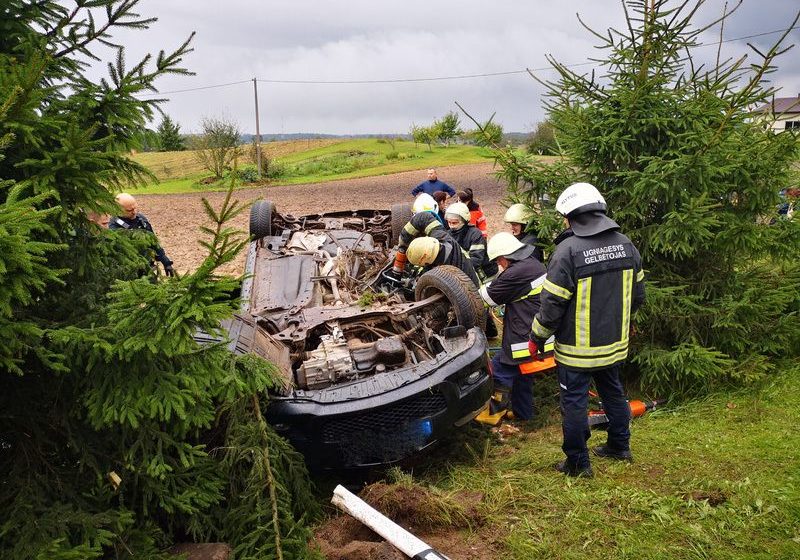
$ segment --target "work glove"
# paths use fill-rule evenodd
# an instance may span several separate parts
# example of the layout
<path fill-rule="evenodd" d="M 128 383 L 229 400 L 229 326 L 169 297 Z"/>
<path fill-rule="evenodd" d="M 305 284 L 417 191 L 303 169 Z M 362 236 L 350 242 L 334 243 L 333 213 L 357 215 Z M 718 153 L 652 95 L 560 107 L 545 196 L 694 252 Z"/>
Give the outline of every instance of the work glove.
<path fill-rule="evenodd" d="M 545 340 L 536 338 L 531 334 L 528 341 L 528 348 L 532 359 L 537 361 L 541 361 L 544 356 L 544 352 Z"/>
<path fill-rule="evenodd" d="M 176 274 L 173 267 L 171 263 L 170 265 L 164 265 L 165 275 L 168 277 L 172 277 Z"/>

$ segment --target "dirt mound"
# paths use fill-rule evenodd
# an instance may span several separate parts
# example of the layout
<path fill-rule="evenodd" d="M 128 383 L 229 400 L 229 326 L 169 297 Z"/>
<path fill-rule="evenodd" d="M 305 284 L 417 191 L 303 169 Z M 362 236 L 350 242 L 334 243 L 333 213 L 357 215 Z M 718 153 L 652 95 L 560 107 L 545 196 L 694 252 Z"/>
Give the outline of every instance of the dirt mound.
<path fill-rule="evenodd" d="M 377 483 L 365 488 L 360 494 L 361 498 L 391 519 L 412 531 L 430 532 L 443 528 L 456 529 L 473 528 L 484 524 L 485 519 L 477 508 L 483 498 L 482 494 L 476 492 L 472 493 L 463 492 L 451 497 L 436 494 L 420 486 L 396 485 Z"/>
<path fill-rule="evenodd" d="M 496 557 L 496 550 L 493 539 L 475 531 L 484 525 L 485 519 L 479 507 L 484 495 L 477 492 L 462 492 L 449 496 L 440 495 L 418 485 L 393 485 L 378 483 L 365 487 L 359 496 L 389 518 L 421 539 L 449 556 L 454 560 L 465 558 L 481 560 Z M 350 516 L 341 514 L 322 525 L 315 533 L 315 542 L 328 560 L 380 559 L 385 560 L 402 559 L 406 557 L 364 525 Z"/>

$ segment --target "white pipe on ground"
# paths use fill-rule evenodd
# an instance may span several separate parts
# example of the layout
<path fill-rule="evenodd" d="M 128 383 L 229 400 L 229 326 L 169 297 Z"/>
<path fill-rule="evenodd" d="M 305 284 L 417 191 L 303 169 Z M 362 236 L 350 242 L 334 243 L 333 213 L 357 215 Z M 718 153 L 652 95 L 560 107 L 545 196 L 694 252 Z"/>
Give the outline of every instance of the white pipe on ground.
<path fill-rule="evenodd" d="M 339 508 L 363 523 L 410 558 L 414 560 L 450 560 L 448 557 L 436 551 L 424 542 L 392 521 L 339 484 L 334 490 L 331 502 Z"/>

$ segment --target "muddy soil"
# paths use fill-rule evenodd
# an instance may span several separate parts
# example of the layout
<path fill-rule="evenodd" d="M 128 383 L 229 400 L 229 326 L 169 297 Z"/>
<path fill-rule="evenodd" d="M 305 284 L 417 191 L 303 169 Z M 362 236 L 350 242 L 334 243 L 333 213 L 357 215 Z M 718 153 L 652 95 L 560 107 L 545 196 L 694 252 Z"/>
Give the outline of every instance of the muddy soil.
<path fill-rule="evenodd" d="M 426 178 L 425 169 L 382 176 L 314 184 L 264 187 L 237 191 L 234 198 L 245 204 L 261 198 L 272 200 L 279 212 L 288 212 L 296 215 L 352 209 L 388 209 L 394 203 L 411 201 L 410 190 Z M 192 193 L 173 195 L 137 195 L 139 210 L 148 217 L 169 257 L 173 260 L 178 271 L 184 272 L 195 269 L 203 260 L 205 252 L 198 242 L 203 237 L 198 228 L 209 223 L 200 199 L 206 197 L 213 206 L 218 209 L 226 193 Z M 438 168 L 438 177 L 457 190 L 468 187 L 473 189 L 476 201 L 481 205 L 487 218 L 490 235 L 505 228 L 502 219 L 505 208 L 501 203 L 506 194 L 505 186 L 494 177 L 494 168 L 491 162 Z M 244 268 L 244 253 L 221 272 L 232 274 L 241 273 Z M 232 224 L 246 232 L 248 227 L 249 211 L 244 211 Z"/>
<path fill-rule="evenodd" d="M 450 496 L 437 495 L 420 486 L 392 485 L 377 483 L 366 487 L 359 494 L 361 498 L 399 525 L 453 560 L 496 560 L 501 550 L 495 536 L 486 527 L 484 518 L 480 511 L 480 504 L 483 498 L 482 494 L 474 492 L 463 492 Z M 328 560 L 360 560 L 364 559 L 403 560 L 405 556 L 362 523 L 347 515 L 341 513 L 319 527 L 315 534 L 315 543 Z"/>

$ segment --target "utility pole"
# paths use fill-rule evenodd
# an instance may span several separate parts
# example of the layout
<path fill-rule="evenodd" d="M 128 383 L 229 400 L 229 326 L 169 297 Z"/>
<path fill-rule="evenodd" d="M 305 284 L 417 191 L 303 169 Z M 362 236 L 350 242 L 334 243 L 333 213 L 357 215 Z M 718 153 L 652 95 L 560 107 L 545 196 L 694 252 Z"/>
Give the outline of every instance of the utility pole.
<path fill-rule="evenodd" d="M 261 156 L 261 141 L 259 117 L 259 105 L 258 101 L 257 78 L 253 77 L 254 90 L 255 112 L 256 134 L 256 146 L 257 174 L 259 181 L 261 178 L 262 171 Z"/>

